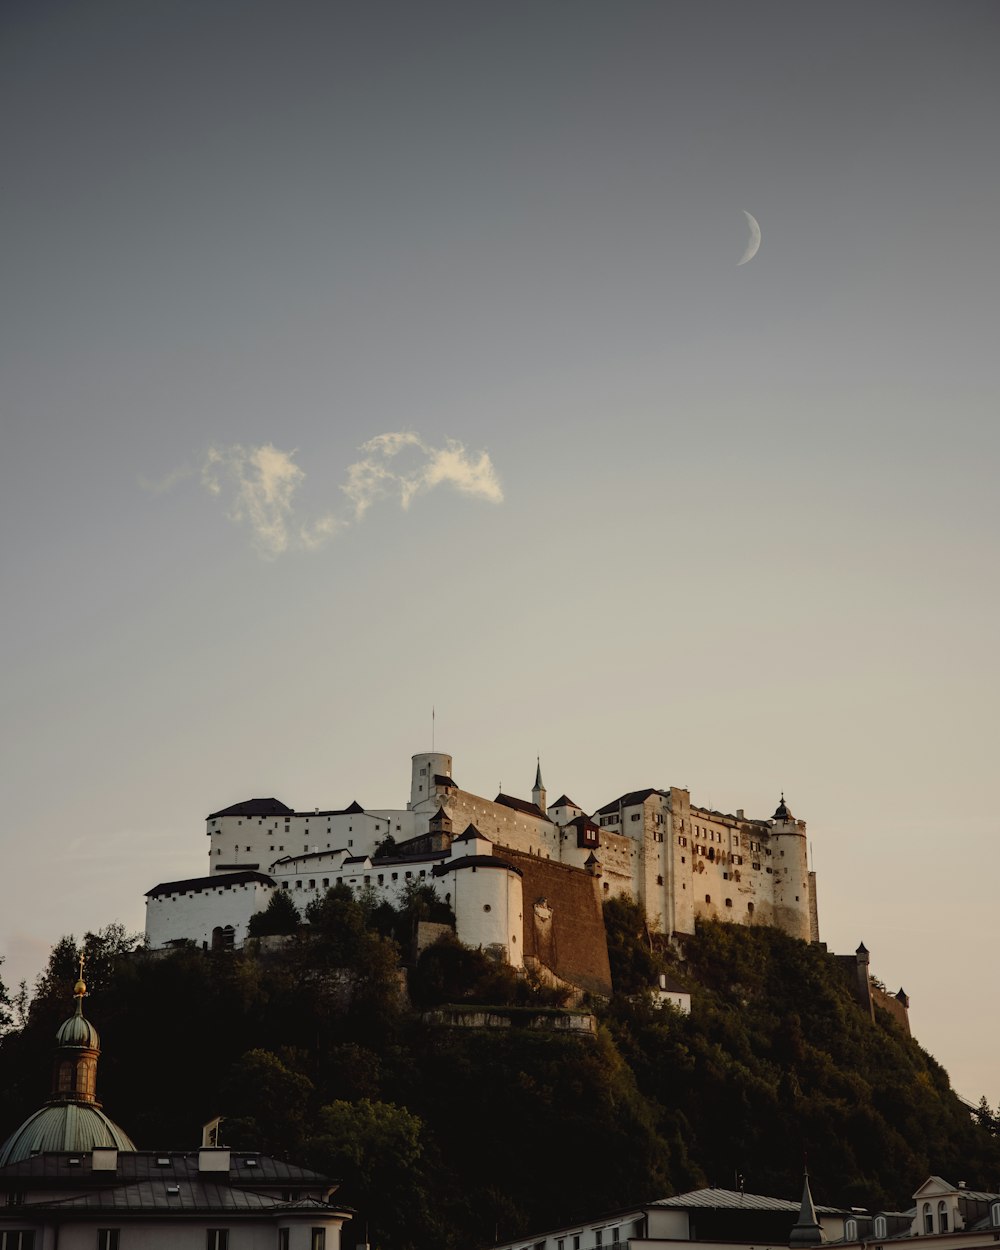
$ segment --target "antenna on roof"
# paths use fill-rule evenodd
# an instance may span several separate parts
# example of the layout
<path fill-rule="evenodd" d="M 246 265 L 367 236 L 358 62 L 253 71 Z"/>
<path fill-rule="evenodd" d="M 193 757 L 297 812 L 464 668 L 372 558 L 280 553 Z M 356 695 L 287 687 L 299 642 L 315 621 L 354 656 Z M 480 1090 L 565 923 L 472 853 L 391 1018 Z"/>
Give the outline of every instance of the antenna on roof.
<path fill-rule="evenodd" d="M 432 703 L 432 753 L 435 749 L 435 740 L 436 718 L 436 710 L 434 705 Z"/>

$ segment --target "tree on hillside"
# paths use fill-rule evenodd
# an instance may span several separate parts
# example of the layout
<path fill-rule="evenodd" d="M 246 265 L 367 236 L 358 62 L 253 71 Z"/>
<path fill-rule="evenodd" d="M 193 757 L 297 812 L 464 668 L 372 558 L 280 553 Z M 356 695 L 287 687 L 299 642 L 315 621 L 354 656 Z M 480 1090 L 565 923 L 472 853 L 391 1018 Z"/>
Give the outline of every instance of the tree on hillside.
<path fill-rule="evenodd" d="M 402 1106 L 363 1098 L 356 1102 L 336 1101 L 320 1108 L 317 1135 L 313 1138 L 310 1162 L 328 1174 L 341 1178 L 343 1199 L 358 1209 L 358 1223 L 368 1229 L 368 1240 L 386 1250 L 402 1250 L 428 1243 L 432 1231 L 426 1179 L 421 1165 L 424 1153 L 422 1120 Z"/>
<path fill-rule="evenodd" d="M 307 1113 L 314 1086 L 305 1076 L 290 1069 L 273 1052 L 255 1048 L 241 1057 L 227 1075 L 219 1094 L 219 1108 L 225 1118 L 221 1134 L 227 1145 L 240 1149 L 256 1149 L 283 1157 L 293 1157 L 302 1151 Z"/>
<path fill-rule="evenodd" d="M 252 916 L 248 925 L 248 934 L 252 937 L 276 935 L 290 935 L 297 932 L 301 922 L 298 911 L 288 891 L 278 890 L 271 897 L 266 908 Z"/>
<path fill-rule="evenodd" d="M 13 1019 L 13 1015 L 12 1011 L 13 1005 L 6 986 L 1 978 L 0 980 L 0 1033 L 5 1032 L 10 1026 Z M 0 955 L 0 968 L 5 959 Z"/>
<path fill-rule="evenodd" d="M 636 994 L 653 987 L 665 965 L 650 941 L 650 930 L 643 910 L 627 893 L 605 901 L 603 908 L 613 986 L 617 994 Z"/>

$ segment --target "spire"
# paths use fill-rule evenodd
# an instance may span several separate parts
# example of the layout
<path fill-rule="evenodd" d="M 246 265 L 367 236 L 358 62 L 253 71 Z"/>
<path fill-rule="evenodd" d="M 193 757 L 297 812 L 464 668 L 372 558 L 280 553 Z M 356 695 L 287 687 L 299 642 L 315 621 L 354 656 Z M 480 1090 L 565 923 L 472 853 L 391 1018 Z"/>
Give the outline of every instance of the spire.
<path fill-rule="evenodd" d="M 541 774 L 540 765 L 540 757 L 535 757 L 537 758 L 535 783 L 532 792 L 532 801 L 539 808 L 544 815 L 547 812 L 546 799 L 546 792 Z"/>
<path fill-rule="evenodd" d="M 810 1247 L 822 1244 L 825 1240 L 825 1234 L 818 1221 L 809 1183 L 808 1170 L 804 1175 L 804 1184 L 801 1204 L 798 1219 L 791 1232 L 789 1246 L 793 1248 L 800 1247 Z"/>

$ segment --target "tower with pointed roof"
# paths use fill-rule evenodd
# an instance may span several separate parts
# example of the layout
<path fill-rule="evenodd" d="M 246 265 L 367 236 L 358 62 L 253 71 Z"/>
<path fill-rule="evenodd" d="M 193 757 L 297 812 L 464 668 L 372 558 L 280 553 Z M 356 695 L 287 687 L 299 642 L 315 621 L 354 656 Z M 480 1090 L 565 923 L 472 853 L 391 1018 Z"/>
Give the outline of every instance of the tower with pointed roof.
<path fill-rule="evenodd" d="M 818 1246 L 826 1240 L 824 1232 L 818 1220 L 810 1189 L 808 1172 L 805 1171 L 803 1192 L 798 1219 L 791 1232 L 789 1246 L 793 1248 Z"/>
<path fill-rule="evenodd" d="M 540 810 L 545 815 L 547 811 L 546 804 L 546 793 L 540 769 L 540 757 L 537 757 L 535 782 L 532 791 L 532 801 Z"/>
<path fill-rule="evenodd" d="M 80 977 L 74 987 L 74 1012 L 57 1031 L 51 1095 L 47 1103 L 21 1124 L 0 1147 L 0 1167 L 30 1158 L 34 1154 L 46 1151 L 89 1151 L 97 1147 L 110 1147 L 125 1151 L 134 1151 L 135 1147 L 128 1135 L 103 1112 L 96 1096 L 97 1061 L 100 1054 L 100 1039 L 96 1028 L 83 1014 L 83 999 L 86 994 L 81 957 Z"/>

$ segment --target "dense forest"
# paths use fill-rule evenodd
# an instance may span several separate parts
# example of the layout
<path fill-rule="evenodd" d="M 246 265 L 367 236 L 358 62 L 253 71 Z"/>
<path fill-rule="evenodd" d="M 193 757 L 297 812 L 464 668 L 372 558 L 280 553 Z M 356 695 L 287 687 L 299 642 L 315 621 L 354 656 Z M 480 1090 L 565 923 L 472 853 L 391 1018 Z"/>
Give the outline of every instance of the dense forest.
<path fill-rule="evenodd" d="M 679 947 L 657 940 L 628 899 L 605 907 L 616 995 L 591 1007 L 600 1022 L 596 1038 L 525 1029 L 459 1029 L 427 1023 L 426 1009 L 446 1002 L 504 1005 L 513 1020 L 563 1009 L 555 992 L 447 939 L 410 959 L 417 920 L 448 918 L 427 887 L 415 887 L 399 911 L 336 888 L 310 910 L 306 927 L 280 901 L 254 922 L 260 941 L 241 951 L 202 952 L 190 946 L 154 956 L 117 925 L 57 944 L 33 991 L 0 992 L 0 1138 L 47 1097 L 53 1035 L 69 1009 L 80 949 L 86 955 L 87 1013 L 103 1035 L 98 1092 L 106 1109 L 143 1148 L 193 1148 L 203 1122 L 221 1113 L 226 1143 L 289 1157 L 343 1179 L 338 1197 L 359 1210 L 356 1238 L 388 1250 L 443 1250 L 495 1242 L 709 1182 L 731 1187 L 741 1175 L 749 1191 L 795 1197 L 806 1152 L 816 1200 L 872 1207 L 907 1206 L 911 1192 L 932 1172 L 987 1188 L 1000 1180 L 1000 1126 L 985 1100 L 974 1117 L 954 1094 L 942 1066 L 883 1017 L 874 1025 L 856 1004 L 835 957 L 771 929 L 706 923 Z M 661 970 L 684 983 L 694 994 L 691 1016 L 654 1006 L 647 990 Z"/>

